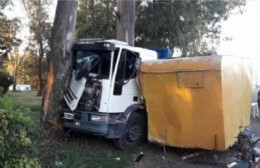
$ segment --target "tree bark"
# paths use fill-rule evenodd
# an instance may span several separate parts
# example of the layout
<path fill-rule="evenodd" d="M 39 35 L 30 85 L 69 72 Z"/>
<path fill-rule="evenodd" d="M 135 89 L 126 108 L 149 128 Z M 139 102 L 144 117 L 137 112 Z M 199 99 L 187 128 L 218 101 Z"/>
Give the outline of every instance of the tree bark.
<path fill-rule="evenodd" d="M 16 66 L 15 69 L 13 76 L 13 92 L 14 92 L 18 91 L 16 90 L 17 82 L 17 74 L 18 68 L 17 70 L 17 65 L 14 66 Z M 15 62 L 15 64 L 16 64 L 16 63 Z"/>
<path fill-rule="evenodd" d="M 42 64 L 43 54 L 44 54 L 42 42 L 40 42 L 40 48 L 39 52 L 38 65 L 39 65 L 38 68 L 38 72 L 39 84 L 39 88 L 37 96 L 42 96 L 43 92 L 43 87 L 44 87 L 43 83 L 42 72 Z"/>
<path fill-rule="evenodd" d="M 3 68 L 3 55 L 0 54 L 0 69 Z"/>
<path fill-rule="evenodd" d="M 13 80 L 14 80 L 13 83 L 13 91 L 16 92 L 17 90 L 16 91 L 17 82 L 16 75 L 14 75 Z"/>
<path fill-rule="evenodd" d="M 134 46 L 135 34 L 135 16 L 136 18 L 135 11 L 135 0 L 117 0 L 117 6 L 118 10 L 117 17 L 117 39 L 123 41 L 127 42 L 129 45 Z"/>
<path fill-rule="evenodd" d="M 55 18 L 52 33 L 51 46 L 51 50 L 49 64 L 49 68 L 43 102 L 43 108 L 41 117 L 42 121 L 47 123 L 56 127 L 60 130 L 63 130 L 59 122 L 60 117 L 59 112 L 59 107 L 60 103 L 63 98 L 64 92 L 68 86 L 69 82 L 69 77 L 71 72 L 72 58 L 72 47 L 74 40 L 74 35 L 76 20 L 77 10 L 78 4 L 78 0 L 59 0 L 57 5 Z"/>

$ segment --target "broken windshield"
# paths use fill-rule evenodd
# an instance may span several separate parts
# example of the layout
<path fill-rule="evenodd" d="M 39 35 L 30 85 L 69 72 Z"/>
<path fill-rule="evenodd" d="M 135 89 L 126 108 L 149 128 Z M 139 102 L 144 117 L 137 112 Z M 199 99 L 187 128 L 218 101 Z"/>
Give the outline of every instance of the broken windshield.
<path fill-rule="evenodd" d="M 82 77 L 86 77 L 90 72 L 105 76 L 107 79 L 109 75 L 110 61 L 110 53 L 112 52 L 104 51 L 77 51 L 76 56 L 76 62 L 75 69 L 77 72 L 77 80 L 81 79 Z"/>

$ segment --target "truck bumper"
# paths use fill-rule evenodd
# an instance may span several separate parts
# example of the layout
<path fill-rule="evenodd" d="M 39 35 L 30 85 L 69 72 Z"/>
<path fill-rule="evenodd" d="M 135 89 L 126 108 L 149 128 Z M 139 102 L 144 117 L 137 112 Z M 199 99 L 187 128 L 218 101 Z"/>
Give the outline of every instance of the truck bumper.
<path fill-rule="evenodd" d="M 89 133 L 91 134 L 104 136 L 107 138 L 119 138 L 123 136 L 125 125 L 125 121 L 120 115 L 116 114 L 105 113 L 95 112 L 81 112 L 77 111 L 75 112 L 64 112 L 62 113 L 63 123 L 63 127 L 71 129 L 80 132 L 85 133 Z M 103 122 L 96 121 L 92 121 L 92 116 L 101 116 L 107 118 L 107 121 Z"/>

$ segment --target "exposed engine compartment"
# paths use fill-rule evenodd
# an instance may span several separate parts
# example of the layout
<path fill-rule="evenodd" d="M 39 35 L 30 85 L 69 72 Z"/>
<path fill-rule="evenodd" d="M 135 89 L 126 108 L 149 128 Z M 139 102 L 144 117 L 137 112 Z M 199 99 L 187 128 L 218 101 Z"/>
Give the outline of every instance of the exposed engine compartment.
<path fill-rule="evenodd" d="M 89 77 L 87 80 L 86 85 L 85 83 L 85 88 L 82 95 L 80 100 L 79 101 L 77 109 L 79 110 L 88 111 L 98 111 L 100 107 L 100 103 L 101 95 L 102 91 L 101 80 L 98 79 L 93 77 Z"/>

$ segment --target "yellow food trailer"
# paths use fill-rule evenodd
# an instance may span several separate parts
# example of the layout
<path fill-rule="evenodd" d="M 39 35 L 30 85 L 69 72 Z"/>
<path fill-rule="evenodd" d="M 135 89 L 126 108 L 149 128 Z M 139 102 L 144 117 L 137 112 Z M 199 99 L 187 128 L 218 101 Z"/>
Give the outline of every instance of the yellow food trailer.
<path fill-rule="evenodd" d="M 212 149 L 219 150 L 224 150 L 234 143 L 239 132 L 242 128 L 250 125 L 250 116 L 251 94 L 252 90 L 251 83 L 251 71 L 250 60 L 246 58 L 227 56 L 203 56 L 199 57 L 191 57 L 177 58 L 165 60 L 159 60 L 143 63 L 141 67 L 139 75 L 141 90 L 145 100 L 148 117 L 148 140 L 175 147 Z"/>

